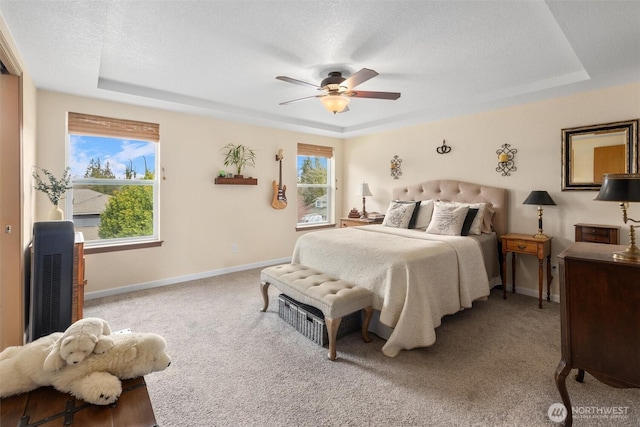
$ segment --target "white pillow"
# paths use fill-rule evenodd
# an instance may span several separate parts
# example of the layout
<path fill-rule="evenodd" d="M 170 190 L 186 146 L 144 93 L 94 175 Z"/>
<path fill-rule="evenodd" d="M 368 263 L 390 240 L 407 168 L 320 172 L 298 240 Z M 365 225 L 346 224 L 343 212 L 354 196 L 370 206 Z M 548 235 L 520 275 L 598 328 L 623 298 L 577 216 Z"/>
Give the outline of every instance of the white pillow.
<path fill-rule="evenodd" d="M 397 228 L 408 228 L 412 218 L 412 216 L 417 205 L 414 201 L 410 203 L 397 201 L 392 201 L 389 206 L 383 221 L 383 225 L 385 226 Z"/>
<path fill-rule="evenodd" d="M 425 200 L 420 203 L 414 228 L 427 228 L 430 222 L 432 216 L 434 205 L 434 200 Z"/>
<path fill-rule="evenodd" d="M 468 205 L 458 205 L 447 203 L 436 202 L 434 208 L 432 218 L 426 232 L 431 234 L 450 235 L 460 236 L 464 221 L 469 209 Z"/>
<path fill-rule="evenodd" d="M 447 203 L 452 205 L 461 206 L 467 206 L 470 208 L 479 209 L 475 216 L 469 230 L 469 235 L 480 235 L 483 231 L 483 227 L 485 219 L 486 205 L 485 203 L 467 203 L 448 201 L 442 201 L 441 203 Z"/>
<path fill-rule="evenodd" d="M 486 203 L 474 203 L 472 204 L 468 204 L 469 208 L 477 208 L 478 211 L 471 225 L 469 232 L 470 235 L 480 235 L 482 232 L 482 227 L 485 213 L 486 209 Z"/>
<path fill-rule="evenodd" d="M 482 230 L 481 228 L 482 233 L 489 233 L 493 232 L 493 228 L 492 219 L 495 213 L 495 211 L 492 207 L 488 206 L 486 206 L 482 226 Z"/>

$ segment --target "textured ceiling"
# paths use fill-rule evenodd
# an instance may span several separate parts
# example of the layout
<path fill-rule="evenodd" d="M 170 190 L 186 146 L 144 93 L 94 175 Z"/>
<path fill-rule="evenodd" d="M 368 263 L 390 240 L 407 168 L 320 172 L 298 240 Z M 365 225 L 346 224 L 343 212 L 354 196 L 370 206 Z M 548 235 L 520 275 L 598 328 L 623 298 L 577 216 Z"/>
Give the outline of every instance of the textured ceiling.
<path fill-rule="evenodd" d="M 616 85 L 640 81 L 640 1 L 572 2 L 516 1 L 241 1 L 66 1 L 0 0 L 0 9 L 37 88 L 319 134 L 346 137 Z M 316 98 L 281 106 L 280 102 L 317 94 L 316 89 L 275 80 L 278 74 L 317 84 L 331 71 L 342 71 L 346 76 L 363 68 L 375 69 L 380 75 L 357 87 L 362 90 L 402 92 L 399 100 L 352 99 L 349 112 L 334 115 L 326 111 Z"/>

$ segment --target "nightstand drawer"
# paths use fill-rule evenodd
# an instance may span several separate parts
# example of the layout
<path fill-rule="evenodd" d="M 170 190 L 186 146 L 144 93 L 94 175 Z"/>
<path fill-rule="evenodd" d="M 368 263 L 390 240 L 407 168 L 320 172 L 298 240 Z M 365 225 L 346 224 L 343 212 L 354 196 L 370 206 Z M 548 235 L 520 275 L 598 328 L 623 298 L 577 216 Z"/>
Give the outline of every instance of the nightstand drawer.
<path fill-rule="evenodd" d="M 522 240 L 513 240 L 511 239 L 506 241 L 506 247 L 507 251 L 514 252 L 518 252 L 535 254 L 537 253 L 538 243 L 534 242 Z"/>

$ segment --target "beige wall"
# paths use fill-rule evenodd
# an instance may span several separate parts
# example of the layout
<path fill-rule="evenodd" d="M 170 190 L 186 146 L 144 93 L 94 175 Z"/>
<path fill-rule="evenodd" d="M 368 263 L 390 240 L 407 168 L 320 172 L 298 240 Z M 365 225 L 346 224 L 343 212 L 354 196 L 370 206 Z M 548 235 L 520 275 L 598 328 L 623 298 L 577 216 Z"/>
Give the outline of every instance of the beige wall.
<path fill-rule="evenodd" d="M 367 199 L 367 210 L 385 212 L 393 187 L 433 179 L 455 179 L 509 188 L 510 232 L 534 234 L 537 230 L 537 211 L 535 206 L 522 205 L 531 190 L 547 190 L 558 205 L 545 207 L 543 217 L 545 234 L 553 236 L 553 265 L 557 264 L 556 255 L 574 241 L 574 224 L 580 222 L 622 225 L 622 243 L 628 244 L 629 225 L 624 226 L 620 210 L 615 203 L 594 202 L 595 191 L 561 191 L 561 130 L 565 128 L 640 118 L 640 83 L 629 85 L 429 123 L 413 127 L 345 140 L 344 150 L 347 185 L 344 203 L 346 213 L 350 207 L 362 205 L 359 197 L 353 196 L 357 182 L 367 181 L 374 196 Z M 519 257 L 517 285 L 527 293 L 537 295 L 537 261 L 529 257 Z M 496 150 L 506 143 L 516 150 L 515 161 L 518 170 L 505 177 L 495 171 L 497 164 Z M 390 160 L 395 154 L 403 159 L 401 180 L 394 180 L 389 173 Z M 453 148 L 449 154 L 440 155 L 435 152 L 443 139 Z M 632 206 L 629 213 L 631 218 L 640 217 L 640 206 Z M 559 294 L 557 274 L 552 285 L 552 294 Z"/>
<path fill-rule="evenodd" d="M 537 229 L 536 207 L 521 205 L 531 190 L 547 190 L 558 204 L 544 210 L 544 231 L 553 237 L 553 265 L 557 264 L 555 256 L 573 241 L 574 223 L 583 222 L 623 225 L 618 207 L 614 204 L 592 201 L 596 192 L 561 192 L 561 129 L 640 117 L 640 83 L 456 118 L 344 140 L 303 134 L 42 91 L 38 91 L 38 165 L 61 170 L 65 161 L 65 111 L 75 111 L 161 123 L 161 163 L 167 179 L 161 183 L 161 236 L 165 243 L 162 247 L 87 256 L 88 293 L 126 286 L 161 284 L 289 258 L 298 234 L 295 230 L 295 210 L 290 206 L 281 212 L 270 207 L 272 180 L 277 179 L 277 163 L 272 158 L 280 147 L 285 151 L 283 178 L 292 199 L 296 176 L 293 158 L 297 142 L 336 146 L 338 173 L 338 217 L 345 215 L 351 207 L 361 208 L 361 197 L 354 196 L 357 183 L 367 180 L 374 195 L 367 200 L 367 210 L 385 212 L 393 187 L 430 179 L 456 179 L 509 188 L 510 192 L 510 231 L 534 234 Z M 220 148 L 230 142 L 250 145 L 258 151 L 257 167 L 246 172 L 258 178 L 260 185 L 244 187 L 213 185 L 213 177 L 222 164 Z M 537 295 L 537 261 L 528 257 L 520 257 L 518 264 L 518 287 L 526 293 Z M 517 170 L 506 178 L 496 172 L 498 149 L 505 143 L 518 150 L 515 159 Z M 389 172 L 390 159 L 397 154 L 403 159 L 401 180 L 392 179 Z M 44 196 L 38 195 L 37 219 L 45 218 L 49 205 Z M 438 155 L 435 150 L 444 140 L 453 148 L 450 154 Z M 628 245 L 628 226 L 622 226 L 622 242 Z M 551 289 L 553 294 L 558 295 L 557 274 Z M 231 244 L 238 244 L 238 254 L 231 253 Z"/>
<path fill-rule="evenodd" d="M 44 91 L 38 91 L 38 137 L 37 165 L 54 170 L 63 170 L 66 156 L 66 112 L 70 111 L 160 123 L 160 161 L 166 179 L 161 181 L 160 234 L 164 243 L 162 247 L 86 255 L 87 292 L 91 293 L 125 286 L 167 283 L 216 273 L 243 266 L 261 264 L 290 258 L 295 240 L 300 233 L 295 231 L 296 211 L 293 201 L 284 211 L 271 208 L 272 181 L 278 179 L 279 167 L 274 157 L 280 148 L 284 149 L 283 182 L 288 188 L 287 197 L 295 201 L 296 168 L 295 157 L 298 142 L 334 146 L 337 159 L 341 158 L 342 144 L 340 139 L 316 136 L 249 125 Z M 221 148 L 229 143 L 241 143 L 254 148 L 257 154 L 256 167 L 246 169 L 244 174 L 258 178 L 258 186 L 215 185 L 213 181 L 218 170 L 224 169 Z M 51 206 L 44 195 L 37 194 L 37 220 L 45 220 Z M 238 252 L 232 253 L 232 244 L 237 244 Z M 338 210 L 342 210 L 338 194 Z M 342 170 L 339 160 L 336 169 Z M 338 183 L 343 178 L 338 172 Z"/>

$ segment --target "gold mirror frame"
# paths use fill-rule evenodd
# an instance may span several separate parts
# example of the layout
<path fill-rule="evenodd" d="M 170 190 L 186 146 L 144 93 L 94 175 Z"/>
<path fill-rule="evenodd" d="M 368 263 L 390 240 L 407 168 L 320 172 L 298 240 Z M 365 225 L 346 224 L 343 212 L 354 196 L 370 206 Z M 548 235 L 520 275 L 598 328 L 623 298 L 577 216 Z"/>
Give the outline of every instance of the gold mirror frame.
<path fill-rule="evenodd" d="M 626 121 L 562 129 L 562 191 L 573 190 L 600 190 L 601 181 L 594 177 L 594 167 L 604 173 L 637 173 L 639 169 L 638 156 L 639 119 Z M 601 167 L 596 165 L 596 158 L 602 158 L 614 165 Z M 598 149 L 602 150 L 613 149 L 617 153 L 611 154 L 606 152 L 601 155 L 597 153 Z M 575 178 L 580 173 L 586 178 Z M 607 137 L 609 140 L 601 145 L 599 141 L 606 141 Z M 608 170 L 609 166 L 613 170 Z"/>

